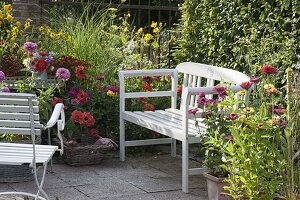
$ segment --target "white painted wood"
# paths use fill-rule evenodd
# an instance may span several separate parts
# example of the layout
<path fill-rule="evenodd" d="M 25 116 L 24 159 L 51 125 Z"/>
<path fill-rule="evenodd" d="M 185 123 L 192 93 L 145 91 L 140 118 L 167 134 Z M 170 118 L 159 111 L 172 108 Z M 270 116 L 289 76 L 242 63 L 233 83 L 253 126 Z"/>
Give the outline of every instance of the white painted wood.
<path fill-rule="evenodd" d="M 23 120 L 25 121 L 30 120 L 30 114 L 28 113 L 12 113 L 0 112 L 0 119 L 13 120 Z M 40 114 L 34 114 L 34 119 L 35 121 L 39 121 L 40 120 L 39 115 Z"/>
<path fill-rule="evenodd" d="M 126 141 L 125 144 L 126 147 L 135 146 L 148 145 L 165 144 L 171 144 L 172 142 L 172 138 L 163 138 L 161 139 L 154 139 L 142 140 L 138 140 Z"/>
<path fill-rule="evenodd" d="M 140 92 L 124 93 L 123 96 L 126 100 L 126 98 L 130 98 L 147 97 L 159 97 L 170 96 L 174 96 L 174 92 L 172 91 L 157 91 L 155 92 Z"/>
<path fill-rule="evenodd" d="M 10 120 L 0 120 L 0 127 L 7 127 L 24 128 L 29 128 L 31 127 L 31 123 L 30 121 L 26 121 L 14 120 L 16 121 Z M 39 129 L 43 127 L 42 126 L 39 121 L 34 121 L 34 127 L 35 129 Z"/>
<path fill-rule="evenodd" d="M 30 135 L 31 133 L 31 128 L 12 128 L 0 127 L 0 134 L 17 134 Z M 39 129 L 34 129 L 35 133 L 35 135 L 41 135 L 41 130 Z"/>
<path fill-rule="evenodd" d="M 12 105 L 16 105 L 27 106 L 28 104 L 28 100 L 26 99 L 16 99 L 4 98 L 0 98 L 0 104 Z M 37 100 L 34 100 L 33 103 L 33 105 L 37 106 L 38 104 Z"/>
<path fill-rule="evenodd" d="M 30 108 L 29 106 L 24 106 L 8 105 L 0 105 L 0 111 L 3 112 L 20 113 L 18 112 L 23 113 L 28 113 Z M 34 113 L 38 113 L 39 112 L 39 108 L 36 106 L 34 106 L 33 109 Z"/>
<path fill-rule="evenodd" d="M 189 169 L 188 158 L 188 152 L 189 144 L 200 142 L 200 135 L 206 131 L 206 126 L 202 123 L 201 115 L 203 111 L 201 109 L 195 114 L 200 128 L 195 128 L 195 121 L 194 116 L 187 113 L 190 108 L 198 107 L 197 101 L 199 92 L 204 92 L 208 98 L 218 93 L 213 90 L 215 85 L 219 82 L 227 82 L 232 84 L 231 89 L 235 92 L 243 90 L 239 85 L 243 82 L 250 81 L 249 77 L 242 73 L 234 70 L 197 63 L 187 62 L 179 64 L 174 70 L 165 69 L 161 70 L 138 70 L 122 71 L 119 73 L 120 81 L 120 160 L 125 161 L 125 146 L 132 146 L 153 144 L 153 142 L 145 140 L 139 141 L 125 141 L 125 121 L 128 121 L 170 137 L 172 145 L 171 150 L 172 157 L 176 155 L 176 140 L 182 141 L 182 190 L 188 193 L 188 176 L 197 174 L 203 172 L 203 169 Z M 171 91 L 125 93 L 125 77 L 150 76 L 159 76 L 162 75 L 171 75 L 172 79 L 172 86 Z M 172 102 L 169 109 L 163 110 L 157 110 L 154 112 L 148 111 L 144 112 L 136 111 L 133 112 L 125 111 L 125 98 L 150 97 L 159 97 L 161 96 L 171 96 Z M 181 99 L 180 108 L 176 110 L 178 78 L 178 73 L 183 74 L 183 89 Z M 165 142 L 157 140 L 154 143 L 159 144 Z"/>

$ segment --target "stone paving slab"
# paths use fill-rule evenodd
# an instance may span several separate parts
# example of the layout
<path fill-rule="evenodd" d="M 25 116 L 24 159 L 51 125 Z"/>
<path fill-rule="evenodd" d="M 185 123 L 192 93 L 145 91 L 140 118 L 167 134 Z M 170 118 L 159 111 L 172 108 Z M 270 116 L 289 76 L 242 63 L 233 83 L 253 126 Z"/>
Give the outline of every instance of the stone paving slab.
<path fill-rule="evenodd" d="M 181 199 L 188 200 L 207 200 L 206 181 L 202 175 L 190 176 L 190 193 L 186 194 L 181 191 L 181 157 L 172 158 L 170 155 L 160 155 L 158 156 L 129 157 L 125 162 L 121 162 L 117 159 L 112 159 L 104 160 L 101 164 L 88 166 L 73 167 L 63 164 L 55 164 L 53 168 L 54 174 L 46 174 L 47 178 L 45 184 L 45 190 L 53 200 L 57 197 L 61 200 L 140 200 L 177 200 Z M 25 183 L 18 183 L 0 184 L 0 192 L 14 190 L 28 192 L 35 192 L 36 188 L 33 182 L 27 182 Z M 191 161 L 190 167 L 199 167 L 199 163 Z M 13 200 L 12 198 L 4 199 L 0 200 Z"/>

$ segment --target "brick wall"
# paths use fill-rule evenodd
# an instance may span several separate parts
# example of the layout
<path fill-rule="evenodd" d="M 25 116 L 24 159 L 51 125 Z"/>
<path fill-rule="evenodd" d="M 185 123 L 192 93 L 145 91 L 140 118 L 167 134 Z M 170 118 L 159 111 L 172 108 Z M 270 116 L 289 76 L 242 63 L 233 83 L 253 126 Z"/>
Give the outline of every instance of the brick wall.
<path fill-rule="evenodd" d="M 49 12 L 49 6 L 47 5 L 43 5 L 39 4 L 39 0 L 14 0 L 13 3 L 13 8 L 14 20 L 23 22 L 26 21 L 29 17 L 32 21 L 32 25 L 38 26 L 48 24 L 49 18 L 48 20 Z"/>

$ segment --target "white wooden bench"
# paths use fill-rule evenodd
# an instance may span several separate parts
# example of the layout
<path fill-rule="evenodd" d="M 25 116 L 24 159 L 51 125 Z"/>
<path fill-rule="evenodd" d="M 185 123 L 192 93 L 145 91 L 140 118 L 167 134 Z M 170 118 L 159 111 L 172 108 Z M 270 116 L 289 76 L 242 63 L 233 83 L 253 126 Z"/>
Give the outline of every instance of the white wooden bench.
<path fill-rule="evenodd" d="M 40 123 L 38 102 L 36 95 L 32 94 L 16 93 L 0 93 L 0 134 L 19 134 L 31 136 L 32 144 L 10 143 L 6 143 L 0 142 L 0 164 L 9 165 L 17 165 L 28 164 L 33 170 L 35 180 L 38 190 L 36 194 L 32 194 L 23 192 L 2 192 L 0 195 L 23 195 L 33 197 L 36 199 L 49 200 L 48 196 L 43 189 L 47 165 L 56 150 L 62 153 L 64 149 L 58 149 L 58 146 L 42 145 L 35 145 L 35 137 L 41 134 L 42 129 L 50 128 L 57 124 L 58 137 L 61 139 L 61 147 L 63 148 L 62 139 L 60 132 L 64 129 L 65 122 L 64 105 L 60 103 L 55 106 L 51 117 L 46 126 L 44 126 Z M 37 164 L 42 164 L 44 168 L 41 181 L 39 183 L 37 176 Z"/>
<path fill-rule="evenodd" d="M 200 131 L 195 127 L 195 122 L 193 116 L 189 116 L 188 109 L 198 106 L 197 101 L 198 95 L 200 91 L 205 92 L 206 96 L 211 96 L 216 93 L 213 89 L 215 84 L 222 82 L 231 83 L 234 92 L 242 90 L 239 84 L 249 81 L 249 77 L 242 73 L 234 70 L 196 63 L 188 62 L 179 64 L 175 69 L 141 70 L 119 71 L 120 89 L 120 160 L 125 161 L 125 147 L 145 145 L 164 144 L 171 144 L 171 155 L 176 157 L 176 140 L 182 141 L 182 191 L 188 193 L 188 179 L 189 175 L 194 175 L 204 173 L 204 168 L 195 168 L 189 169 L 189 144 L 201 142 L 198 136 L 205 130 L 204 124 L 199 123 Z M 172 87 L 170 91 L 136 92 L 126 92 L 125 87 L 125 79 L 131 77 L 138 77 L 141 76 L 171 76 L 172 83 Z M 147 97 L 162 97 L 165 96 L 171 96 L 171 108 L 164 110 L 148 111 L 144 112 L 138 111 L 131 112 L 125 110 L 125 100 L 130 98 Z M 143 140 L 125 141 L 125 120 L 157 132 L 169 138 Z M 181 103 L 180 108 L 177 108 L 177 96 L 178 76 L 181 72 L 184 75 L 182 87 Z"/>

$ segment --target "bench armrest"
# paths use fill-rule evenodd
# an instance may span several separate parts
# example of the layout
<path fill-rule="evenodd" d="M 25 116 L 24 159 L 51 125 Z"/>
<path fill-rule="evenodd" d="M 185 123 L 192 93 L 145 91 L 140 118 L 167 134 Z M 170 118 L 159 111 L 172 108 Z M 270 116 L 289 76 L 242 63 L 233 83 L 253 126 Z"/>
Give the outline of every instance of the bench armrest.
<path fill-rule="evenodd" d="M 148 97 L 159 97 L 168 96 L 172 97 L 172 108 L 176 108 L 177 93 L 178 77 L 178 70 L 174 69 L 152 69 L 148 70 L 127 70 L 119 71 L 120 91 L 120 111 L 125 111 L 125 99 L 129 98 Z M 165 76 L 170 74 L 172 82 L 172 87 L 170 91 L 163 91 L 143 92 L 125 92 L 125 78 L 128 77 L 132 77 L 153 76 Z"/>

